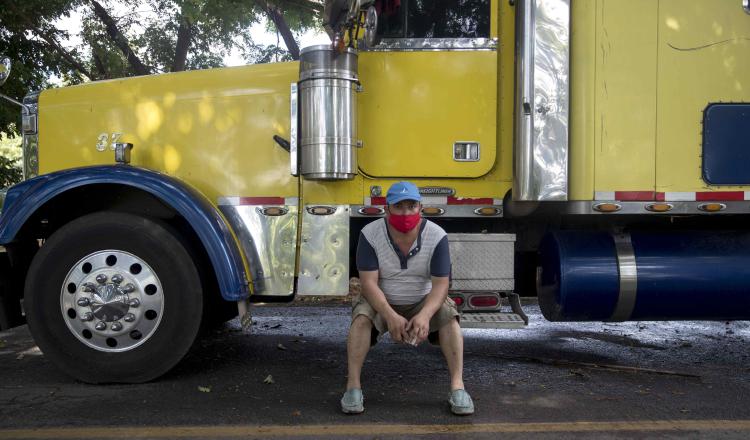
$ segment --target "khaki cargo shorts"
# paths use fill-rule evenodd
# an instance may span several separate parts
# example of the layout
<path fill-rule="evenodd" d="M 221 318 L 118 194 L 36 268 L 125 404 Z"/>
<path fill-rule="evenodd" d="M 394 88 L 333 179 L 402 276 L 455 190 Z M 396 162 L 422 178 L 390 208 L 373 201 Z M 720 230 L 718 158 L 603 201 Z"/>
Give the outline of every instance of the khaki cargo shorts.
<path fill-rule="evenodd" d="M 389 330 L 385 319 L 372 308 L 363 295 L 360 294 L 353 297 L 352 304 L 352 321 L 359 315 L 365 315 L 372 321 L 373 325 L 371 339 L 371 346 L 375 345 L 380 337 Z M 429 323 L 429 330 L 428 339 L 431 344 L 435 345 L 439 344 L 438 330 L 453 319 L 460 322 L 460 315 L 452 299 L 447 298 L 440 309 L 434 314 Z M 421 310 L 424 304 L 426 297 L 419 302 L 411 305 L 391 305 L 395 312 L 409 320 Z"/>

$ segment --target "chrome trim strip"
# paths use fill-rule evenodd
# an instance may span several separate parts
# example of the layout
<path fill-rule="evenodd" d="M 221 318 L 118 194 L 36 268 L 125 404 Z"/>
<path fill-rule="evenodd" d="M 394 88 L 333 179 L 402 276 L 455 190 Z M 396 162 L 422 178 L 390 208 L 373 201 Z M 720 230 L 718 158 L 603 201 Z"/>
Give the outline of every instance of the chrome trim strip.
<path fill-rule="evenodd" d="M 514 160 L 514 201 L 563 201 L 568 199 L 568 149 L 570 30 L 570 0 L 521 0 L 517 6 L 517 76 Z"/>
<path fill-rule="evenodd" d="M 503 218 L 503 207 L 500 205 L 455 205 L 433 204 L 426 203 L 423 207 L 432 207 L 444 210 L 444 213 L 439 217 L 444 218 L 473 218 L 477 219 L 482 218 L 488 219 Z M 360 212 L 363 208 L 372 207 L 378 208 L 381 206 L 375 205 L 351 205 L 350 217 L 375 218 L 382 217 L 386 214 L 376 215 L 367 215 Z M 490 216 L 476 214 L 474 211 L 484 207 L 493 207 L 498 210 L 498 214 Z M 437 217 L 432 214 L 432 218 Z"/>
<path fill-rule="evenodd" d="M 559 203 L 551 202 L 541 206 L 547 205 L 547 209 L 554 209 L 555 212 L 574 215 L 647 215 L 651 216 L 702 215 L 750 214 L 750 201 L 718 201 L 712 202 L 698 201 L 677 201 L 665 202 L 643 201 L 626 202 L 614 201 L 573 201 Z M 621 210 L 614 212 L 599 212 L 593 207 L 602 203 L 613 203 L 621 206 Z M 672 210 L 665 212 L 657 212 L 648 210 L 647 206 L 655 203 L 667 203 L 673 206 Z M 717 212 L 709 212 L 701 210 L 700 206 L 707 203 L 715 203 L 725 205 L 725 209 Z"/>
<path fill-rule="evenodd" d="M 39 172 L 39 154 L 38 113 L 38 98 L 40 92 L 27 94 L 23 100 L 24 107 L 22 111 L 22 123 L 23 139 L 22 143 L 23 161 L 23 179 L 26 180 L 37 176 Z"/>
<path fill-rule="evenodd" d="M 290 102 L 290 174 L 297 177 L 299 173 L 298 166 L 298 151 L 297 147 L 298 139 L 298 126 L 299 122 L 298 115 L 298 83 L 291 83 Z"/>
<path fill-rule="evenodd" d="M 393 51 L 393 52 L 406 51 L 496 51 L 498 44 L 497 38 L 387 38 L 382 40 L 375 47 L 366 47 L 365 43 L 360 41 L 360 52 L 380 52 Z"/>
<path fill-rule="evenodd" d="M 627 321 L 631 316 L 635 306 L 637 294 L 637 266 L 630 234 L 618 234 L 613 236 L 615 244 L 619 276 L 619 294 L 617 303 L 614 311 L 610 318 L 610 321 Z"/>

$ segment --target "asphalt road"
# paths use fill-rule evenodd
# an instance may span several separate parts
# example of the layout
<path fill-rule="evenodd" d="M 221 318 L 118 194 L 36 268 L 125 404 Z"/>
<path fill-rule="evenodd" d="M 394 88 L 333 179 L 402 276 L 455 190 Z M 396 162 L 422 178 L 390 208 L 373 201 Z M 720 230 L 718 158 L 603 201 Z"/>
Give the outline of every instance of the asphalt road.
<path fill-rule="evenodd" d="M 469 417 L 453 417 L 447 408 L 448 374 L 439 348 L 425 345 L 415 348 L 396 344 L 386 338 L 368 354 L 363 378 L 366 412 L 356 417 L 339 414 L 339 400 L 344 387 L 346 370 L 345 343 L 350 308 L 342 306 L 256 306 L 250 334 L 241 331 L 236 320 L 198 340 L 192 352 L 169 374 L 148 384 L 95 386 L 78 383 L 57 370 L 35 346 L 25 326 L 0 333 L 0 438 L 367 438 L 557 438 L 750 438 L 750 368 L 748 346 L 750 326 L 749 322 L 617 323 L 550 323 L 543 320 L 536 305 L 526 306 L 532 323 L 524 330 L 465 330 L 465 382 L 476 403 L 476 414 Z"/>

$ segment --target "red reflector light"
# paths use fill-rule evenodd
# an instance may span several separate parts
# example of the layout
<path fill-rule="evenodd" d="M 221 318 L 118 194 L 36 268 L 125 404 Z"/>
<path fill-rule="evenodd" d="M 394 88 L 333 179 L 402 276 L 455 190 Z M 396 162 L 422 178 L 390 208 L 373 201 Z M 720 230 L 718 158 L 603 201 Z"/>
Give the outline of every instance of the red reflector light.
<path fill-rule="evenodd" d="M 451 298 L 457 306 L 461 306 L 464 302 L 464 300 L 462 297 L 458 296 L 454 297 L 451 297 Z"/>
<path fill-rule="evenodd" d="M 499 303 L 499 298 L 495 296 L 491 296 L 472 296 L 469 301 L 472 307 L 496 307 Z"/>

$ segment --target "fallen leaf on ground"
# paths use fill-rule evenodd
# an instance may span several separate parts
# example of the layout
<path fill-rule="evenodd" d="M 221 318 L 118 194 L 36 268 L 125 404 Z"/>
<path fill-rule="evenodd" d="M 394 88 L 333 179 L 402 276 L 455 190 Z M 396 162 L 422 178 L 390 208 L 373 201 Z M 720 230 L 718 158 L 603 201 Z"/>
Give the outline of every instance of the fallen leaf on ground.
<path fill-rule="evenodd" d="M 278 349 L 283 350 L 287 350 L 287 349 L 283 344 L 279 343 L 277 346 Z"/>
<path fill-rule="evenodd" d="M 211 388 L 209 385 L 208 387 L 204 386 L 198 386 L 198 390 L 205 393 L 209 393 L 211 392 Z"/>
<path fill-rule="evenodd" d="M 274 379 L 273 379 L 272 375 L 269 374 L 264 380 L 263 382 L 267 384 L 271 384 L 275 383 Z"/>
<path fill-rule="evenodd" d="M 292 412 L 292 416 L 300 416 L 301 414 L 302 413 L 298 410 L 296 410 Z"/>

